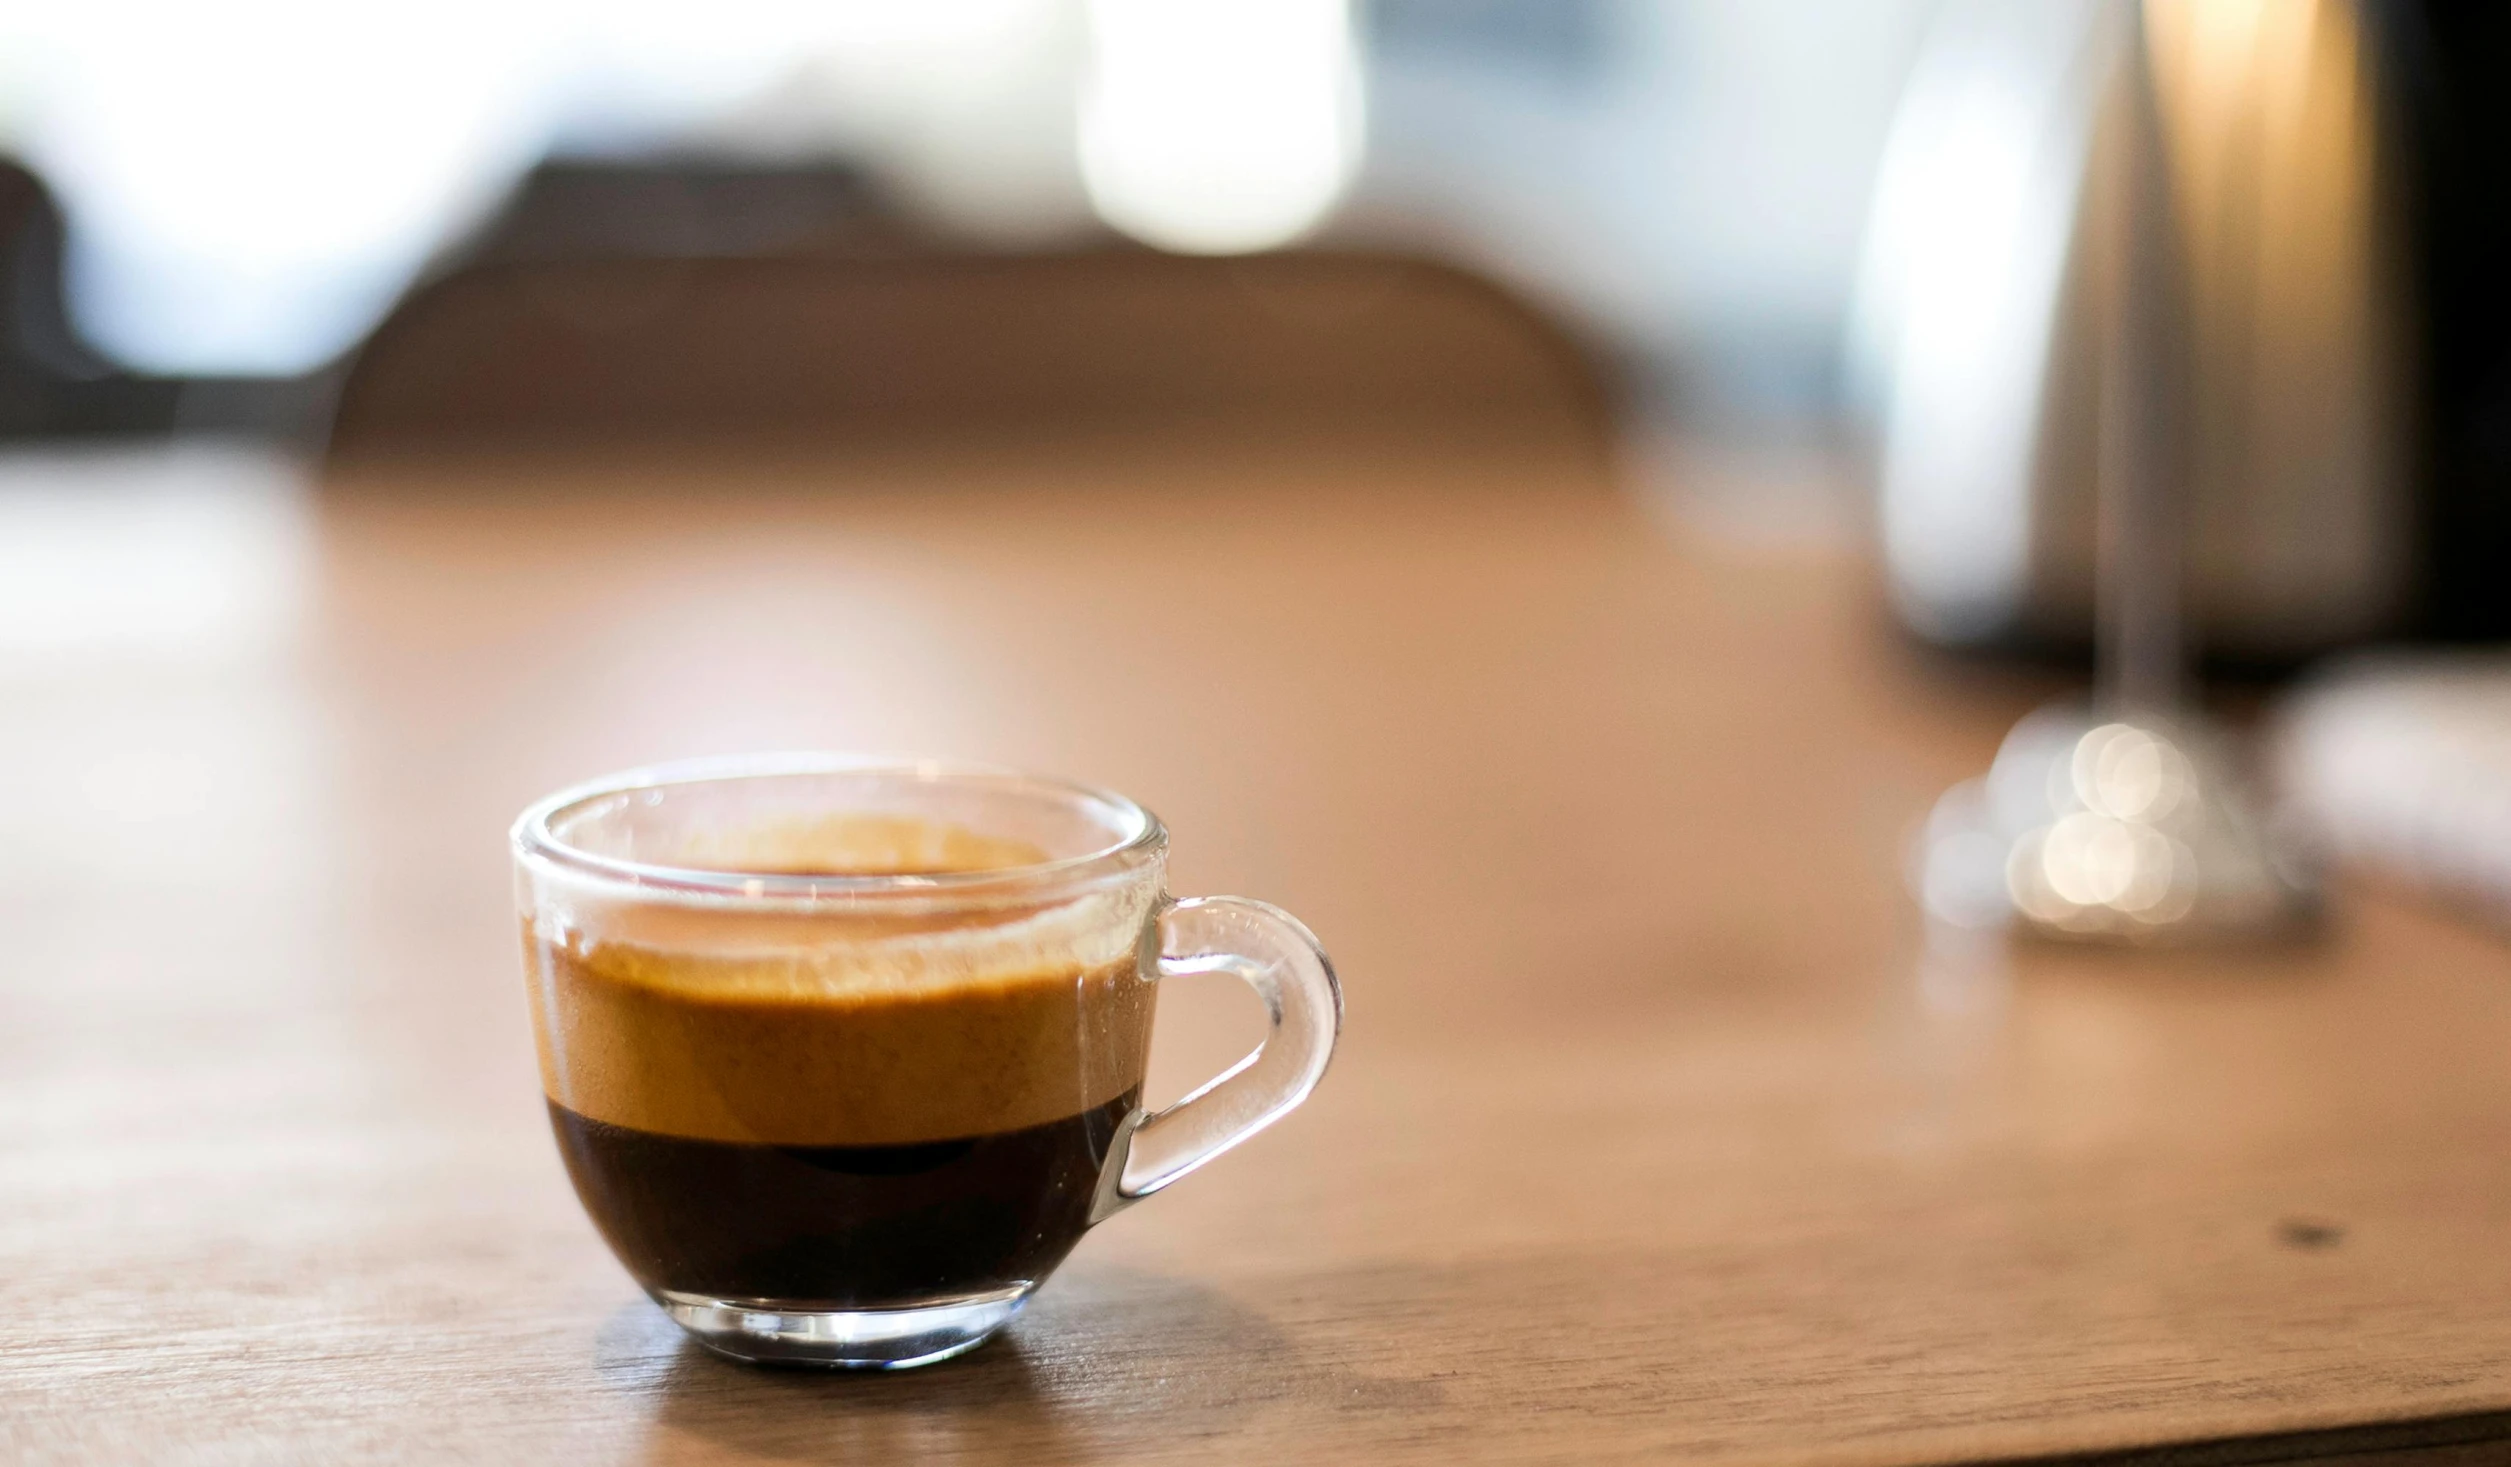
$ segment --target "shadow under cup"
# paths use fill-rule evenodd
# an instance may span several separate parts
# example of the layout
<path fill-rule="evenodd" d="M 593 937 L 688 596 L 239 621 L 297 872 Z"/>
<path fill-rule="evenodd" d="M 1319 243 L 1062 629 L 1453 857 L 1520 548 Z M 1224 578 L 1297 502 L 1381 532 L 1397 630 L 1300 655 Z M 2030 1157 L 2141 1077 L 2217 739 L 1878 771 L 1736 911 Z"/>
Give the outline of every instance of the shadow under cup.
<path fill-rule="evenodd" d="M 1008 1321 L 1093 1222 L 1189 1170 L 1297 1104 L 1321 1072 L 1339 1021 L 1339 991 L 1312 936 L 1280 912 L 1235 898 L 1177 904 L 1163 893 L 1166 831 L 1122 796 L 1005 771 L 786 759 L 646 770 L 555 796 L 526 812 L 513 831 L 527 972 L 548 1112 L 577 1195 L 623 1265 L 671 1316 L 711 1349 L 743 1359 L 862 1366 L 919 1364 L 970 1349 Z M 1156 1117 L 1140 1109 L 1158 977 L 1181 971 L 1228 971 L 1257 986 L 1275 1016 L 1273 1035 L 1250 1062 Z"/>

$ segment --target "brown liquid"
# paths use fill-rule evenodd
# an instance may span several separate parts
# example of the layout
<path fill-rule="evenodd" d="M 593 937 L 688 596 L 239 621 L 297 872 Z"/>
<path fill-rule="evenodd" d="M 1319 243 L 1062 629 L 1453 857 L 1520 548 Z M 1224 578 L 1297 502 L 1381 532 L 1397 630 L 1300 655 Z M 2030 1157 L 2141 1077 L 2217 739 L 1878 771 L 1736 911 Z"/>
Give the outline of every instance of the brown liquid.
<path fill-rule="evenodd" d="M 1117 1122 L 1139 1100 L 1154 994 L 1128 956 L 1087 966 L 1073 954 L 1069 924 L 1034 942 L 1017 935 L 1057 919 L 1052 909 L 991 910 L 974 917 L 773 915 L 648 906 L 606 915 L 597 933 L 525 934 L 543 1076 L 554 1126 L 579 1196 L 624 1263 L 646 1286 L 720 1298 L 812 1300 L 876 1308 L 983 1291 L 1042 1276 L 1077 1239 Z M 909 828 L 889 832 L 923 872 L 1001 861 L 1006 847 Z M 770 868 L 749 851 L 741 869 L 832 875 L 901 873 L 903 860 L 830 861 L 825 831 Z"/>
<path fill-rule="evenodd" d="M 1044 1278 L 1082 1234 L 1115 1131 L 1140 1094 L 1128 1091 L 1105 1105 L 1043 1125 L 987 1135 L 895 1146 L 799 1147 L 693 1140 L 604 1125 L 550 1103 L 551 1119 L 570 1177 L 594 1222 L 631 1274 L 648 1287 L 721 1300 L 766 1300 L 828 1308 L 899 1308 L 991 1293 Z"/>

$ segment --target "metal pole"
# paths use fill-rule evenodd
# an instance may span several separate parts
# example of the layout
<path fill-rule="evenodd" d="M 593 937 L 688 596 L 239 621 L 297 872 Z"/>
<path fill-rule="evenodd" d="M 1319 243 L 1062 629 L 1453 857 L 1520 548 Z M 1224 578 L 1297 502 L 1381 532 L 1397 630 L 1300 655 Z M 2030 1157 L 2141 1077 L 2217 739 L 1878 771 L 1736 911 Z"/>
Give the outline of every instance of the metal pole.
<path fill-rule="evenodd" d="M 2181 418 L 2186 379 L 2181 367 L 2180 291 L 2171 184 L 2142 0 L 2116 0 L 2122 16 L 2122 71 L 2126 96 L 2115 146 L 2109 149 L 2111 184 L 2107 326 L 2101 377 L 2097 471 L 2097 703 L 2107 716 L 2172 715 L 2184 700 L 2185 647 L 2181 598 L 2189 517 Z"/>

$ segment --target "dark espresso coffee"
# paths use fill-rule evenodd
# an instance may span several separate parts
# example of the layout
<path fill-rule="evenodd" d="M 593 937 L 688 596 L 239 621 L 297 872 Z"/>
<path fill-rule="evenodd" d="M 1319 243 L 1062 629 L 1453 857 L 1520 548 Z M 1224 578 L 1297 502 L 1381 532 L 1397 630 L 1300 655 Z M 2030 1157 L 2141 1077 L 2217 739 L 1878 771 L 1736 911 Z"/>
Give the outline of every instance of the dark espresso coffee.
<path fill-rule="evenodd" d="M 1128 955 L 1104 953 L 1107 915 L 1064 904 L 948 915 L 798 913 L 777 920 L 662 907 L 614 913 L 571 932 L 527 931 L 548 1110 L 569 1174 L 587 1211 L 628 1270 L 648 1289 L 723 1301 L 769 1300 L 839 1309 L 904 1308 L 995 1293 L 1044 1278 L 1081 1236 L 1119 1124 L 1140 1099 L 1153 997 Z M 1034 855 L 962 832 L 891 824 L 801 836 L 775 870 L 803 874 L 917 874 L 1024 864 Z M 763 869 L 755 840 L 741 869 Z"/>
<path fill-rule="evenodd" d="M 1085 1230 L 1094 1193 L 1117 1126 L 1139 1097 L 1131 1090 L 1095 1110 L 1021 1130 L 932 1142 L 881 1146 L 781 1146 L 686 1139 L 604 1124 L 550 1102 L 550 1112 L 574 1187 L 616 1254 L 641 1283 L 709 1298 L 803 1301 L 832 1308 L 872 1308 L 991 1293 L 1041 1279 L 1059 1263 Z"/>

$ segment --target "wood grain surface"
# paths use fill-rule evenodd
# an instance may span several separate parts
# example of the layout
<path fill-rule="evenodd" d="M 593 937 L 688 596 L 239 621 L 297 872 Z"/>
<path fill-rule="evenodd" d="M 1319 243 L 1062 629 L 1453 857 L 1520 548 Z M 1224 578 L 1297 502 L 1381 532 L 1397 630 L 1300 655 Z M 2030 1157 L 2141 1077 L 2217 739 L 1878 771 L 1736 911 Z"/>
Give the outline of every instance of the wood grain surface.
<path fill-rule="evenodd" d="M 1933 667 L 1896 648 L 1854 554 L 1713 544 L 1558 464 L 1171 451 L 744 464 L 407 463 L 295 497 L 232 498 L 255 531 L 173 533 L 152 581 L 58 625 L 0 594 L 0 1449 L 7 1460 L 1917 1463 L 2089 1452 L 2511 1408 L 2511 948 L 2440 913 L 2350 888 L 2324 942 L 2272 953 L 2129 957 L 1973 948 L 1923 931 L 1898 876 L 1910 826 L 2049 685 Z M 577 1211 L 544 1128 L 521 989 L 502 836 L 516 808 L 557 784 L 656 758 L 787 746 L 925 752 L 1047 768 L 1124 788 L 1168 819 L 1179 892 L 1240 891 L 1300 912 L 1334 949 L 1349 986 L 1346 1044 L 1313 1102 L 1266 1136 L 1094 1234 L 1008 1335 L 958 1363 L 882 1379 L 763 1372 L 704 1357 L 638 1296 Z M 1233 1055 L 1255 1025 L 1224 993 L 1164 997 L 1153 1089 L 1173 1095 Z M 238 603 L 196 559 L 267 553 L 285 596 Z M 78 536 L 96 575 L 138 574 Z"/>

